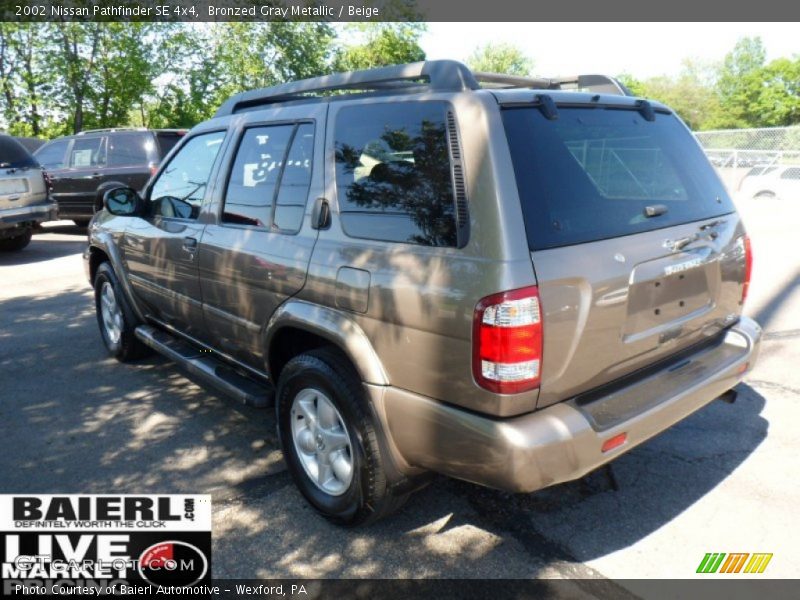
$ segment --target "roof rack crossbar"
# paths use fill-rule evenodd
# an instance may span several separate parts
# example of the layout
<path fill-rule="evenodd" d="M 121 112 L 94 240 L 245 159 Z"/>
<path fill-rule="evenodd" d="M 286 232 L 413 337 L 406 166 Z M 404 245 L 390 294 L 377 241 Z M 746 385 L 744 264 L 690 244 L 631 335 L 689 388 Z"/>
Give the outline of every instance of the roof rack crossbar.
<path fill-rule="evenodd" d="M 216 113 L 217 117 L 233 114 L 244 108 L 307 98 L 310 95 L 336 91 L 365 90 L 370 91 L 415 89 L 423 82 L 430 91 L 461 91 L 478 89 L 479 85 L 468 68 L 459 62 L 447 60 L 436 60 L 384 67 L 373 69 L 334 74 L 286 83 L 271 87 L 244 92 L 234 96 L 224 103 Z"/>

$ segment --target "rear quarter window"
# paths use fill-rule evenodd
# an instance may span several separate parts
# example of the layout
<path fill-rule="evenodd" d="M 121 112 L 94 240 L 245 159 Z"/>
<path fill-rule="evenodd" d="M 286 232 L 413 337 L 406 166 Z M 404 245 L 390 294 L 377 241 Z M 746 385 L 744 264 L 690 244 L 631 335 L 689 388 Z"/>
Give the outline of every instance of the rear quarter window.
<path fill-rule="evenodd" d="M 147 132 L 112 133 L 108 138 L 108 166 L 140 166 L 145 167 L 150 163 L 158 160 L 153 135 Z"/>
<path fill-rule="evenodd" d="M 504 108 L 503 117 L 523 211 L 530 248 L 534 250 L 589 242 L 663 228 L 725 214 L 734 211 L 733 204 L 704 154 L 690 133 L 674 115 L 657 113 L 654 121 L 646 121 L 637 111 L 605 108 L 560 108 L 557 120 L 548 120 L 536 107 Z M 667 212 L 651 218 L 645 217 L 645 207 L 661 204 Z"/>
<path fill-rule="evenodd" d="M 335 129 L 337 194 L 342 225 L 346 233 L 351 237 L 434 246 L 457 246 L 457 237 L 454 195 L 446 127 L 447 104 L 442 101 L 355 105 L 342 108 L 337 115 Z"/>

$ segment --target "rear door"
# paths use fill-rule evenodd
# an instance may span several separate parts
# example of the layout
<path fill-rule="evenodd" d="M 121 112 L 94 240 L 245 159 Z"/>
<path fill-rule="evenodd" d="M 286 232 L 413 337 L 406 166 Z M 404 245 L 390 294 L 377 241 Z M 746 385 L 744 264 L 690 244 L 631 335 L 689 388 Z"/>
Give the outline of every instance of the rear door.
<path fill-rule="evenodd" d="M 726 192 L 694 138 L 676 116 L 658 111 L 651 121 L 635 110 L 594 105 L 559 107 L 557 119 L 549 119 L 536 107 L 505 108 L 503 114 L 544 314 L 544 353 L 539 407 L 559 401 L 624 376 L 710 337 L 735 320 L 740 312 L 744 267 L 742 226 Z"/>
<path fill-rule="evenodd" d="M 305 283 L 308 265 L 317 235 L 306 216 L 309 199 L 320 196 L 324 188 L 322 168 L 312 168 L 323 163 L 323 144 L 315 139 L 322 134 L 326 106 L 283 111 L 280 121 L 267 122 L 247 117 L 240 123 L 226 163 L 231 165 L 230 170 L 222 174 L 224 182 L 215 212 L 216 222 L 208 224 L 200 246 L 200 277 L 204 306 L 205 321 L 209 334 L 219 349 L 256 368 L 263 368 L 263 339 L 264 327 L 275 309 L 285 300 L 299 291 Z"/>
<path fill-rule="evenodd" d="M 102 177 L 102 171 L 106 165 L 106 137 L 102 135 L 90 135 L 75 137 L 67 155 L 66 168 L 55 174 L 53 178 L 53 198 L 57 201 L 59 209 L 59 215 L 69 218 L 90 219 L 95 212 L 94 206 L 97 189 Z"/>

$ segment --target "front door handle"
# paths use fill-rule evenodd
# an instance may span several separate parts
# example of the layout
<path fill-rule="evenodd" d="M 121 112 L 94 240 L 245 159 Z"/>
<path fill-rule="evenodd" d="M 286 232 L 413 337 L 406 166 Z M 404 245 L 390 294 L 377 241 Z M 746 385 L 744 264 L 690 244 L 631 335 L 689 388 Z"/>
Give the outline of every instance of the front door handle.
<path fill-rule="evenodd" d="M 183 241 L 183 249 L 188 252 L 192 254 L 196 251 L 198 242 L 196 238 L 190 237 L 186 237 Z"/>

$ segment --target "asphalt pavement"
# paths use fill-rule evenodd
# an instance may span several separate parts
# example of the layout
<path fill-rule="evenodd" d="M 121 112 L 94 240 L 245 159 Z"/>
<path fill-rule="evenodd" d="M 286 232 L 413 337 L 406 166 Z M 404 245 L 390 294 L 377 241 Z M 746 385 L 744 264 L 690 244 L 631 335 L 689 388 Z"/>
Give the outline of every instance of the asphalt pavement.
<path fill-rule="evenodd" d="M 691 578 L 706 552 L 770 552 L 775 555 L 762 577 L 800 577 L 794 554 L 800 540 L 798 458 L 800 443 L 800 261 L 796 232 L 800 231 L 800 203 L 743 201 L 739 203 L 753 240 L 755 271 L 746 311 L 766 328 L 760 362 L 740 387 L 736 404 L 714 403 L 613 463 L 618 491 L 602 469 L 578 481 L 526 495 L 509 495 L 441 477 L 415 495 L 401 513 L 370 528 L 349 530 L 330 525 L 309 509 L 290 481 L 278 447 L 272 410 L 247 408 L 197 385 L 162 357 L 152 357 L 131 365 L 120 364 L 106 356 L 97 328 L 91 288 L 84 279 L 80 255 L 86 243 L 86 231 L 65 222 L 47 224 L 23 253 L 0 255 L 0 493 L 209 493 L 213 495 L 214 577 L 301 577 L 580 578 L 573 597 L 592 597 L 603 578 Z M 636 593 L 636 582 L 625 583 Z"/>

